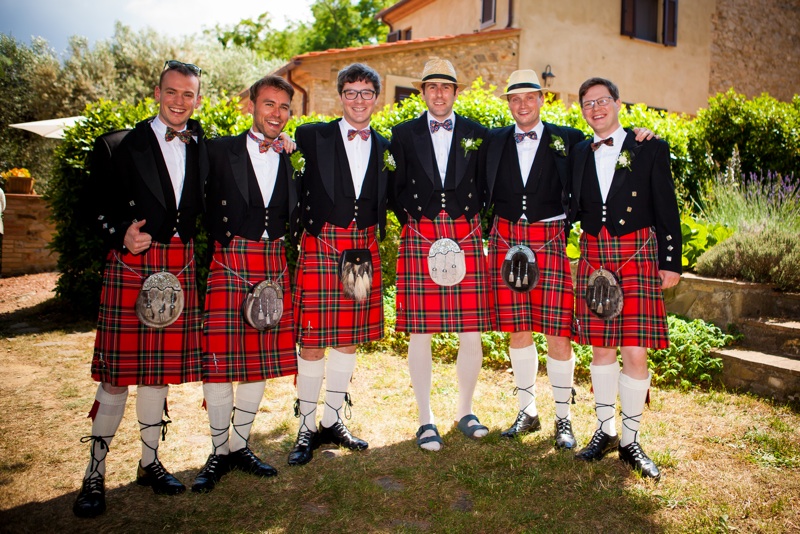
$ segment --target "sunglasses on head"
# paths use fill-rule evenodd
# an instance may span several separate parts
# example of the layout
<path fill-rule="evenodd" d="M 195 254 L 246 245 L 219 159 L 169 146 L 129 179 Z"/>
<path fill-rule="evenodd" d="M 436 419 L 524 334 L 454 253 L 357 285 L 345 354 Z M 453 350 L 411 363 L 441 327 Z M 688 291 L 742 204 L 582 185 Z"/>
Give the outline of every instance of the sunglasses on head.
<path fill-rule="evenodd" d="M 184 67 L 188 69 L 193 72 L 196 76 L 201 77 L 202 69 L 198 66 L 193 64 L 181 62 L 176 60 L 167 60 L 165 62 L 163 70 L 175 69 L 176 68 Z"/>

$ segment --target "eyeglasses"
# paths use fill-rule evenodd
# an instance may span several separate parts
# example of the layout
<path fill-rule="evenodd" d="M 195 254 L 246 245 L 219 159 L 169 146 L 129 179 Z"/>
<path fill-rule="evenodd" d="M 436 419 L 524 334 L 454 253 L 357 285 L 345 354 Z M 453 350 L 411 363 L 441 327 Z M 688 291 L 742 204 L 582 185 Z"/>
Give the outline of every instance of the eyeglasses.
<path fill-rule="evenodd" d="M 201 77 L 202 70 L 199 66 L 192 64 L 188 63 L 184 63 L 176 60 L 167 60 L 165 62 L 163 70 L 175 69 L 177 68 L 184 67 L 188 69 L 192 72 L 198 77 Z"/>
<path fill-rule="evenodd" d="M 369 90 L 367 89 L 358 91 L 356 90 L 349 89 L 345 90 L 340 93 L 348 100 L 355 100 L 360 96 L 364 100 L 373 100 L 376 96 L 376 92 L 373 90 Z"/>
<path fill-rule="evenodd" d="M 581 107 L 585 110 L 590 110 L 597 106 L 604 107 L 608 105 L 613 101 L 613 97 L 608 96 L 599 98 L 600 99 L 584 101 Z"/>

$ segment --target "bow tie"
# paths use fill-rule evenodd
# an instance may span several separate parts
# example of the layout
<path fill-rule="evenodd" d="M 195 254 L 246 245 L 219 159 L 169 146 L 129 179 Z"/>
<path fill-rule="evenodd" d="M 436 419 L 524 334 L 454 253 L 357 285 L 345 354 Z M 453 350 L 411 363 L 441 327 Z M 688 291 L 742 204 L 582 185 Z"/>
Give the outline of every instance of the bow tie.
<path fill-rule="evenodd" d="M 182 131 L 177 131 L 171 127 L 167 127 L 165 136 L 165 140 L 168 142 L 172 141 L 176 137 L 182 141 L 183 143 L 188 144 L 192 138 L 193 131 L 186 129 Z"/>
<path fill-rule="evenodd" d="M 347 135 L 348 141 L 352 141 L 357 135 L 364 141 L 368 140 L 371 134 L 371 130 L 368 128 L 366 128 L 361 130 L 349 129 Z"/>
<path fill-rule="evenodd" d="M 521 143 L 526 137 L 532 139 L 532 140 L 536 140 L 538 139 L 537 135 L 535 131 L 530 131 L 526 133 L 515 133 L 514 136 L 516 143 Z"/>
<path fill-rule="evenodd" d="M 430 119 L 430 127 L 431 133 L 436 133 L 441 127 L 448 131 L 452 131 L 453 124 L 451 119 L 446 119 L 443 123 L 436 120 Z"/>
<path fill-rule="evenodd" d="M 611 137 L 610 137 L 599 141 L 591 143 L 591 147 L 593 151 L 596 151 L 600 146 L 604 144 L 608 146 L 613 146 L 614 142 L 613 138 Z"/>
<path fill-rule="evenodd" d="M 248 131 L 248 136 L 254 141 L 258 144 L 259 149 L 259 153 L 265 153 L 271 148 L 278 153 L 282 152 L 284 147 L 283 142 L 280 138 L 276 138 L 275 140 L 271 141 L 264 139 L 263 140 L 256 136 L 250 131 Z"/>

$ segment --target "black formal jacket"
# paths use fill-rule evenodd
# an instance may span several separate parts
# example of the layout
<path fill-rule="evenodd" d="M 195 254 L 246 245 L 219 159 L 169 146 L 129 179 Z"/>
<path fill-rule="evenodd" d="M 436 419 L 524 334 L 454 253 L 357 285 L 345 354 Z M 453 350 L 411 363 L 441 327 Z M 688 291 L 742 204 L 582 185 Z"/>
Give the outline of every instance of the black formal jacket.
<path fill-rule="evenodd" d="M 291 241 L 296 245 L 298 236 L 297 193 L 289 157 L 285 152 L 281 152 L 275 186 L 268 206 L 264 206 L 263 199 L 247 148 L 247 132 L 237 136 L 220 138 L 208 141 L 209 174 L 206 188 L 207 220 L 210 235 L 223 246 L 227 246 L 235 235 L 255 241 L 260 240 L 266 228 L 270 241 L 285 236 L 288 230 Z"/>
<path fill-rule="evenodd" d="M 131 224 L 143 219 L 147 221 L 140 231 L 150 234 L 155 242 L 168 243 L 176 232 L 184 244 L 188 243 L 197 233 L 197 219 L 204 209 L 204 186 L 208 172 L 208 161 L 202 129 L 198 122 L 190 119 L 187 125 L 197 136 L 197 141 L 192 140 L 187 146 L 186 168 L 185 179 L 181 199 L 176 200 L 166 165 L 155 134 L 150 125 L 152 118 L 137 124 L 134 129 L 127 133 L 113 152 L 109 169 L 109 179 L 103 181 L 100 211 L 98 219 L 102 234 L 111 248 L 122 250 L 125 233 Z"/>
<path fill-rule="evenodd" d="M 490 130 L 485 142 L 486 150 L 482 152 L 481 172 L 485 175 L 484 182 L 486 189 L 485 195 L 487 208 L 492 207 L 494 214 L 511 221 L 518 221 L 524 213 L 528 221 L 534 222 L 568 213 L 568 193 L 570 178 L 568 160 L 569 153 L 576 144 L 585 139 L 584 133 L 576 129 L 543 122 L 544 128 L 527 182 L 524 186 L 514 137 L 515 125 Z M 550 146 L 558 136 L 563 143 L 563 150 L 556 150 Z"/>
<path fill-rule="evenodd" d="M 655 227 L 658 247 L 658 269 L 682 273 L 682 239 L 680 219 L 671 171 L 669 146 L 665 141 L 656 139 L 637 143 L 633 131 L 626 130 L 627 134 L 621 151 L 629 151 L 633 157 L 630 170 L 621 167 L 615 171 L 606 203 L 603 204 L 590 140 L 578 143 L 571 155 L 572 180 L 569 217 L 572 222 L 580 221 L 582 230 L 596 237 L 604 225 L 612 236 L 621 236 L 649 226 Z"/>
<path fill-rule="evenodd" d="M 302 226 L 312 235 L 317 236 L 325 222 L 344 228 L 348 227 L 355 219 L 358 229 L 378 225 L 380 240 L 385 236 L 388 176 L 383 161 L 384 152 L 389 148 L 389 142 L 372 128 L 370 137 L 371 147 L 370 158 L 359 198 L 355 199 L 355 192 L 343 140 L 340 133 L 339 119 L 330 122 L 301 125 L 296 131 L 295 135 L 298 148 L 305 157 L 305 168 L 303 173 L 297 177 L 300 217 Z"/>
<path fill-rule="evenodd" d="M 483 143 L 478 150 L 465 151 L 461 144 L 464 139 L 483 140 L 487 134 L 487 128 L 474 121 L 456 114 L 453 139 L 450 150 L 444 186 L 439 172 L 430 135 L 428 113 L 426 112 L 419 117 L 393 127 L 390 151 L 396 162 L 396 171 L 390 173 L 390 200 L 399 222 L 405 224 L 408 215 L 418 221 L 423 216 L 433 220 L 443 208 L 454 219 L 464 215 L 469 218 L 479 214 L 484 205 L 484 188 L 478 168 L 479 154 L 484 148 Z"/>

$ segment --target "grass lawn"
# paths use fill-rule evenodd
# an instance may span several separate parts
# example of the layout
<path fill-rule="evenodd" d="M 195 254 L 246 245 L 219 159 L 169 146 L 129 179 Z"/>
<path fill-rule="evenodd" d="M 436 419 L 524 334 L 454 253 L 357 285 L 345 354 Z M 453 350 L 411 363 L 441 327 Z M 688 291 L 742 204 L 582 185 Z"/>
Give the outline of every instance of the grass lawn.
<path fill-rule="evenodd" d="M 354 403 L 349 428 L 371 444 L 367 451 L 318 450 L 309 465 L 290 468 L 285 462 L 298 428 L 291 408 L 295 397 L 292 377 L 270 381 L 250 440 L 254 452 L 281 471 L 275 479 L 259 479 L 236 472 L 226 476 L 209 495 L 157 496 L 134 481 L 141 448 L 135 414 L 135 387 L 131 390 L 126 413 L 107 460 L 107 514 L 92 520 L 74 518 L 71 510 L 88 460 L 88 446 L 79 440 L 90 433 L 89 411 L 97 387 L 88 375 L 94 336 L 93 325 L 70 321 L 50 302 L 28 310 L 0 315 L 0 351 L 6 358 L 4 378 L 0 387 L 0 532 L 341 532 L 345 530 L 375 532 L 800 532 L 800 415 L 796 407 L 779 406 L 754 397 L 718 391 L 651 390 L 651 404 L 644 414 L 640 442 L 663 471 L 660 483 L 640 479 L 612 455 L 592 466 L 574 461 L 571 454 L 552 448 L 553 402 L 546 374 L 540 373 L 537 383 L 538 404 L 544 430 L 521 439 L 505 440 L 498 434 L 514 420 L 517 409 L 512 377 L 508 372 L 483 370 L 475 397 L 475 412 L 492 431 L 483 441 L 470 441 L 452 427 L 457 392 L 454 365 L 434 362 L 433 407 L 446 444 L 440 453 L 421 452 L 412 440 L 417 427 L 416 409 L 404 356 L 376 353 L 360 355 L 351 389 Z M 199 383 L 170 387 L 169 404 L 172 423 L 158 453 L 162 461 L 188 487 L 212 448 Z M 572 422 L 581 447 L 589 440 L 595 424 L 590 384 L 578 383 Z"/>

